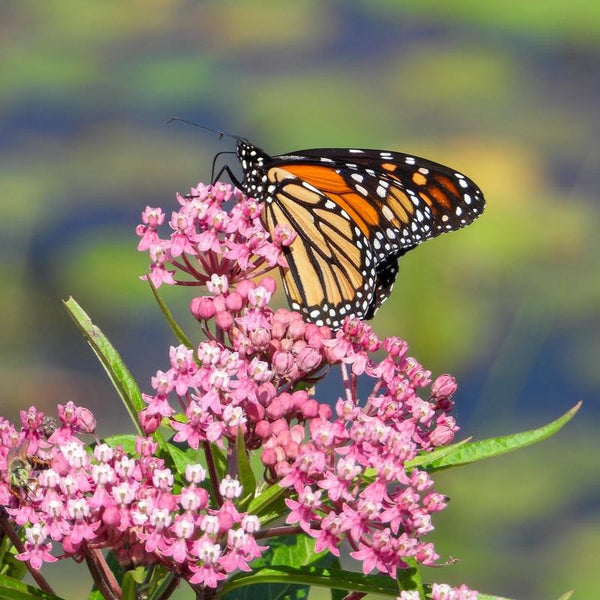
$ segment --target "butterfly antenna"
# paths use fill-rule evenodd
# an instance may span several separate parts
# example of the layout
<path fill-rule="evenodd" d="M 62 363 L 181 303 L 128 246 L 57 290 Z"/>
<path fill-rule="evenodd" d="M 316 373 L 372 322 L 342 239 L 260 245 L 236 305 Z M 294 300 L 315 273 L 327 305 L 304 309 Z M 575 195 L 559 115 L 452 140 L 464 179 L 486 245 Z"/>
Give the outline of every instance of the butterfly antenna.
<path fill-rule="evenodd" d="M 224 136 L 232 138 L 238 141 L 244 140 L 244 138 L 215 129 L 192 121 L 183 118 L 177 117 L 172 117 L 168 119 L 167 123 L 172 123 L 170 122 L 176 121 L 184 123 L 207 130 L 219 134 L 219 140 L 221 140 Z"/>

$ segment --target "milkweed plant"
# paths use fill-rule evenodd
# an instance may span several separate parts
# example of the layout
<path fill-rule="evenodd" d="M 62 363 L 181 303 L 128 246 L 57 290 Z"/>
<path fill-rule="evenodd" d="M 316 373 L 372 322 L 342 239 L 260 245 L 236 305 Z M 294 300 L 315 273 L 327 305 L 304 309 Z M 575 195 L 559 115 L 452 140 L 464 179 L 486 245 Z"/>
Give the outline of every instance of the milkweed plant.
<path fill-rule="evenodd" d="M 150 268 L 145 277 L 176 337 L 156 375 L 139 389 L 114 347 L 72 298 L 65 302 L 66 308 L 100 360 L 130 414 L 137 432 L 99 439 L 92 411 L 71 402 L 58 406 L 55 418 L 33 407 L 21 411 L 18 426 L 0 418 L 0 598 L 57 598 L 42 571 L 43 564 L 68 559 L 86 564 L 95 583 L 90 599 L 167 600 L 182 584 L 190 587 L 198 600 L 278 597 L 289 600 L 305 598 L 311 585 L 329 589 L 332 599 L 358 600 L 371 592 L 401 600 L 489 600 L 494 596 L 437 581 L 450 564 L 428 540 L 437 512 L 445 510 L 449 499 L 434 485 L 434 472 L 489 458 L 545 438 L 562 428 L 579 407 L 540 429 L 495 439 L 455 441 L 459 428 L 452 414 L 457 384 L 451 375 L 434 376 L 410 354 L 407 342 L 395 336 L 380 338 L 367 323 L 348 317 L 338 331 L 305 322 L 299 313 L 270 306 L 276 287 L 271 270 L 286 266 L 285 250 L 297 233 L 280 226 L 269 237 L 261 220 L 263 205 L 226 184 L 200 185 L 178 199 L 164 235 L 166 215 L 160 208 L 145 207 L 138 228 L 138 250 L 150 253 Z M 164 284 L 190 287 L 190 310 L 197 323 L 196 331 L 184 334 L 157 291 Z M 317 385 L 326 375 L 336 371 L 338 388 Z M 21 581 L 28 572 L 35 586 Z M 425 582 L 434 572 L 436 582 Z"/>

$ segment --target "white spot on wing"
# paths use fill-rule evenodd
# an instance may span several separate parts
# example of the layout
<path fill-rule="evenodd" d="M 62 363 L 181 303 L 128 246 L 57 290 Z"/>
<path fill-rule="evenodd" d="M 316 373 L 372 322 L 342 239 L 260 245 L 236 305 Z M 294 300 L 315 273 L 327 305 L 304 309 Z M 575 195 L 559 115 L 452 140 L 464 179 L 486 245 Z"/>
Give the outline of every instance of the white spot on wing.
<path fill-rule="evenodd" d="M 384 205 L 382 208 L 382 212 L 388 221 L 394 220 L 395 216 L 393 212 L 388 206 Z"/>

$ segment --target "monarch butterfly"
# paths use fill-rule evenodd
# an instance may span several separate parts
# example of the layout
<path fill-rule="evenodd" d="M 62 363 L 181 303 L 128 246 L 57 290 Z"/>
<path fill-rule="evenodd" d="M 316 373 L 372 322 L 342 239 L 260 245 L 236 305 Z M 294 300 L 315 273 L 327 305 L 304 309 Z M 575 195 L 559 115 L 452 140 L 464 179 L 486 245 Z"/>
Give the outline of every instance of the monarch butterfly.
<path fill-rule="evenodd" d="M 243 178 L 240 182 L 227 166 L 222 169 L 245 194 L 265 204 L 264 219 L 267 228 L 271 234 L 276 225 L 286 225 L 297 233 L 295 240 L 284 250 L 289 268 L 282 270 L 283 283 L 291 307 L 313 323 L 339 329 L 347 316 L 369 320 L 390 294 L 397 274 L 399 257 L 427 239 L 468 225 L 483 212 L 485 202 L 481 190 L 466 176 L 450 168 L 423 158 L 392 151 L 365 149 L 312 149 L 271 156 L 241 136 L 230 136 L 237 140 L 236 153 L 242 168 Z"/>

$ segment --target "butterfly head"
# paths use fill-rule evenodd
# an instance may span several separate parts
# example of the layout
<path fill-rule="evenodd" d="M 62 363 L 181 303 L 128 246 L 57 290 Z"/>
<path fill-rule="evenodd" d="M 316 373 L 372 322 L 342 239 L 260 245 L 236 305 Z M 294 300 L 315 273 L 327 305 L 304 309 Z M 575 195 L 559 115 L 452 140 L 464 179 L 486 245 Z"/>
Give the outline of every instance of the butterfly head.
<path fill-rule="evenodd" d="M 269 158 L 266 153 L 246 140 L 241 138 L 237 142 L 236 152 L 242 168 L 243 174 L 243 180 L 241 184 L 242 189 L 246 195 L 260 199 L 264 196 L 267 186 L 266 164 Z"/>

